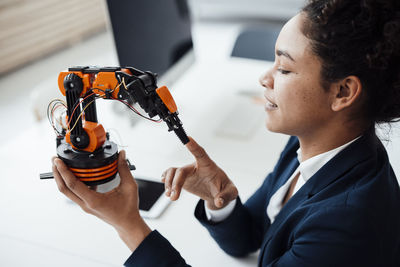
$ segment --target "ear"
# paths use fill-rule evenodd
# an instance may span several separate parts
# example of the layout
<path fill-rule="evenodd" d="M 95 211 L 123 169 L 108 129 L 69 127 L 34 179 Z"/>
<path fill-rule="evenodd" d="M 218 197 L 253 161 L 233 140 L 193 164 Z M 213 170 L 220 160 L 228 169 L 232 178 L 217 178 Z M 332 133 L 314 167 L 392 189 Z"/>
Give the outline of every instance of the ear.
<path fill-rule="evenodd" d="M 331 90 L 333 90 L 333 100 L 331 106 L 333 111 L 340 111 L 353 105 L 356 101 L 360 99 L 362 90 L 362 84 L 359 78 L 355 76 L 349 76 L 344 79 L 340 81 L 333 84 Z"/>

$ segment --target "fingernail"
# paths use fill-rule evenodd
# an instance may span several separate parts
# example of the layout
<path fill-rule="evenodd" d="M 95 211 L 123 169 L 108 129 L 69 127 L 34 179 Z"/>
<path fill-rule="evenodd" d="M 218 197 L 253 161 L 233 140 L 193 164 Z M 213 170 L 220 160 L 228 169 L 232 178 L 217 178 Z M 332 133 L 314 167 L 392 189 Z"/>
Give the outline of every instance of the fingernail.
<path fill-rule="evenodd" d="M 54 159 L 53 162 L 53 163 L 57 168 L 58 166 L 57 159 Z"/>
<path fill-rule="evenodd" d="M 170 190 L 169 188 L 166 188 L 166 194 L 169 194 Z"/>
<path fill-rule="evenodd" d="M 218 199 L 220 206 L 222 206 L 224 202 L 223 198 L 219 197 L 221 198 Z"/>
<path fill-rule="evenodd" d="M 172 190 L 171 192 L 171 196 L 172 198 L 175 194 L 176 193 L 175 190 Z"/>

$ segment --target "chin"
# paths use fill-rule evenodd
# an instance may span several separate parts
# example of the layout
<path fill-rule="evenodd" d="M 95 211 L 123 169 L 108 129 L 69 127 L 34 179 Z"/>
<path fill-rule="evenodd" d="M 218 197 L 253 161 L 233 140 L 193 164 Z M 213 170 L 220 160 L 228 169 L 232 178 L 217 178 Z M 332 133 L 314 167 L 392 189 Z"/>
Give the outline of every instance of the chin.
<path fill-rule="evenodd" d="M 279 133 L 287 135 L 295 135 L 293 129 L 291 129 L 286 126 L 288 126 L 287 124 L 283 124 L 277 123 L 273 121 L 268 120 L 268 117 L 265 122 L 265 125 L 268 131 L 276 133 Z"/>
<path fill-rule="evenodd" d="M 267 118 L 265 122 L 265 125 L 268 131 L 274 132 L 277 133 L 281 133 L 280 127 L 275 123 L 274 123 Z"/>

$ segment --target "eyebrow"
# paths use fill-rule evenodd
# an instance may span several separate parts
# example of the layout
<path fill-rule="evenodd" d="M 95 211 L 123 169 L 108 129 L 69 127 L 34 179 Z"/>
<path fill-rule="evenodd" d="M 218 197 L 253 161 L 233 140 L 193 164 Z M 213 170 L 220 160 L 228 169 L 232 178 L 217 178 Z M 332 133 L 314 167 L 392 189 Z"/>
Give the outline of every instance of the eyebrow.
<path fill-rule="evenodd" d="M 294 62 L 295 62 L 295 61 L 287 51 L 279 50 L 280 49 L 276 50 L 276 55 L 279 56 L 284 56 L 288 58 Z"/>

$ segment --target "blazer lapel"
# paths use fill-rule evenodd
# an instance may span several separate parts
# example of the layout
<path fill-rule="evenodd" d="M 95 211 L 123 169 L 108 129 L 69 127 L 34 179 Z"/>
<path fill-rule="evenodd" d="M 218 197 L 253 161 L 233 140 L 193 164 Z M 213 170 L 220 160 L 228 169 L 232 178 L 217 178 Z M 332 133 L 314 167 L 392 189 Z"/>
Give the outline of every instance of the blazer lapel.
<path fill-rule="evenodd" d="M 276 183 L 273 189 L 273 190 L 270 191 L 270 195 L 268 197 L 269 201 L 271 198 L 281 186 L 283 186 L 291 176 L 296 169 L 299 165 L 299 162 L 297 158 L 293 158 L 295 159 L 291 160 L 287 167 L 282 173 Z"/>
<path fill-rule="evenodd" d="M 276 227 L 280 225 L 280 221 L 287 216 L 284 214 L 286 214 L 285 209 L 290 203 L 293 198 L 297 197 L 297 192 L 286 204 L 276 217 L 274 223 L 270 225 L 268 229 L 262 245 L 261 248 L 261 253 L 258 259 L 262 261 L 263 255 L 265 248 L 264 248 L 268 241 L 272 236 L 272 234 L 276 232 L 275 231 Z M 281 179 L 278 179 L 278 181 L 268 197 L 269 201 L 273 195 L 281 186 L 285 184 L 290 177 L 299 165 L 299 162 L 296 156 L 288 165 L 288 166 L 285 170 L 281 175 Z M 267 213 L 266 209 L 264 213 Z M 292 204 L 290 205 L 294 205 L 296 204 Z M 268 215 L 266 215 L 267 217 L 268 219 Z"/>
<path fill-rule="evenodd" d="M 344 149 L 344 150 L 339 153 L 319 170 L 318 172 L 311 177 L 307 183 L 309 184 L 309 197 L 311 197 L 319 192 L 341 177 L 349 170 L 372 155 L 376 153 L 376 150 L 380 142 L 375 134 L 375 130 L 370 129 L 364 133 L 364 135 Z"/>
<path fill-rule="evenodd" d="M 261 252 L 264 248 L 264 247 L 275 233 L 276 233 L 276 230 L 294 209 L 299 206 L 299 204 L 303 202 L 308 199 L 308 193 L 309 189 L 306 188 L 306 184 L 297 192 L 295 193 L 283 207 L 279 213 L 276 217 L 273 223 L 269 228 L 266 235 L 264 239 L 264 243 L 262 246 Z"/>
<path fill-rule="evenodd" d="M 304 202 L 322 190 L 333 182 L 341 177 L 347 171 L 370 156 L 374 149 L 376 150 L 376 144 L 380 142 L 375 133 L 375 129 L 370 128 L 364 135 L 340 152 L 307 181 L 305 185 L 289 199 L 275 219 L 274 223 L 269 228 L 264 239 L 263 245 L 261 247 L 261 253 L 265 253 L 265 247 L 270 239 L 275 235 L 277 229 L 287 218 L 291 212 Z M 286 172 L 281 175 L 286 177 L 279 182 L 280 186 L 273 191 L 276 192 L 287 180 L 299 164 L 296 158 L 297 165 L 293 164 L 293 160 L 289 165 Z M 261 262 L 264 255 L 260 255 Z"/>

